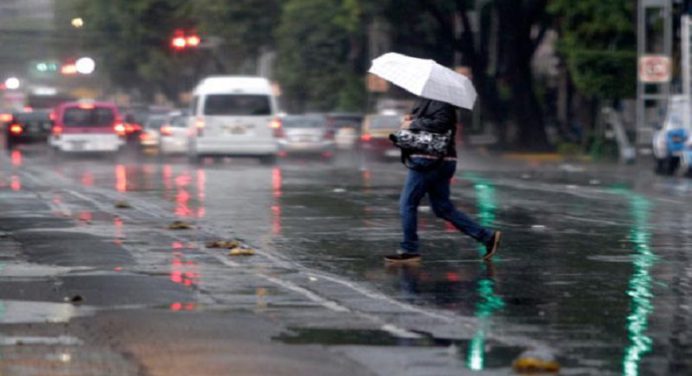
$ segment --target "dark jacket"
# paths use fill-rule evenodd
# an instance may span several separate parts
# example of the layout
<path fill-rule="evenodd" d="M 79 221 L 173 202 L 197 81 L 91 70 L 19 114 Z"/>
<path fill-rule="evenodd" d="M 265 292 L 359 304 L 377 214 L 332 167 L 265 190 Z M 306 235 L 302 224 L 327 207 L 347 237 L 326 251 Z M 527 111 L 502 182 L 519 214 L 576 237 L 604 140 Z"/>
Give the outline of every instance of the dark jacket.
<path fill-rule="evenodd" d="M 457 157 L 455 145 L 456 129 L 457 118 L 455 106 L 439 101 L 422 98 L 416 104 L 412 111 L 413 120 L 411 124 L 410 128 L 414 130 L 423 130 L 435 133 L 445 133 L 450 130 L 452 131 L 452 141 L 449 147 L 447 156 L 452 157 Z"/>

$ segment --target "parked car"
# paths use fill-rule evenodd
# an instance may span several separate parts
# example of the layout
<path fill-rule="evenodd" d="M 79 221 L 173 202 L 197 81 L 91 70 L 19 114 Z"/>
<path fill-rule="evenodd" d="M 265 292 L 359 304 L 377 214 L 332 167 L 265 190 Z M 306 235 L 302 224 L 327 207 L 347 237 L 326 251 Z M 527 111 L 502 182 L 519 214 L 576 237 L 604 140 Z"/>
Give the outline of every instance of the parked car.
<path fill-rule="evenodd" d="M 2 125 L 5 135 L 6 146 L 8 150 L 13 148 L 20 144 L 31 143 L 37 143 L 46 142 L 51 131 L 52 123 L 50 117 L 50 111 L 44 110 L 38 111 L 29 111 L 15 112 L 4 121 Z"/>
<path fill-rule="evenodd" d="M 660 129 L 655 132 L 653 138 L 653 152 L 655 159 L 655 173 L 672 174 L 679 168 L 682 155 L 687 147 L 691 135 L 692 121 L 692 110 L 689 102 L 683 95 L 671 96 L 667 109 L 664 121 Z M 686 106 L 689 111 L 690 119 L 685 120 L 685 115 Z"/>
<path fill-rule="evenodd" d="M 197 161 L 206 156 L 258 157 L 262 163 L 271 163 L 276 160 L 278 149 L 277 137 L 279 130 L 271 127 L 279 109 L 271 85 L 267 79 L 259 77 L 227 76 L 217 76 L 203 79 L 193 91 L 192 119 L 189 124 L 190 138 L 188 156 L 193 161 Z"/>
<path fill-rule="evenodd" d="M 325 117 L 320 115 L 288 115 L 276 119 L 277 124 L 273 127 L 280 130 L 278 140 L 280 153 L 288 155 L 294 155 L 298 154 L 307 155 L 311 154 L 316 155 L 320 155 L 326 158 L 333 158 L 335 149 L 334 130 L 329 128 Z"/>
<path fill-rule="evenodd" d="M 392 158 L 400 156 L 400 150 L 394 146 L 389 139 L 389 135 L 399 129 L 404 115 L 372 114 L 374 115 L 368 115 L 363 119 L 362 131 L 360 139 L 360 144 L 362 152 L 368 157 L 383 158 Z"/>
<path fill-rule="evenodd" d="M 335 131 L 335 144 L 338 149 L 348 150 L 352 149 L 357 145 L 361 132 L 361 127 L 363 120 L 363 115 L 351 113 L 330 113 L 326 115 L 328 127 Z"/>
<path fill-rule="evenodd" d="M 49 144 L 54 151 L 69 153 L 85 153 L 89 152 L 116 153 L 125 145 L 125 127 L 121 116 L 115 104 L 108 102 L 69 102 L 58 105 L 53 114 L 54 122 L 49 140 Z"/>

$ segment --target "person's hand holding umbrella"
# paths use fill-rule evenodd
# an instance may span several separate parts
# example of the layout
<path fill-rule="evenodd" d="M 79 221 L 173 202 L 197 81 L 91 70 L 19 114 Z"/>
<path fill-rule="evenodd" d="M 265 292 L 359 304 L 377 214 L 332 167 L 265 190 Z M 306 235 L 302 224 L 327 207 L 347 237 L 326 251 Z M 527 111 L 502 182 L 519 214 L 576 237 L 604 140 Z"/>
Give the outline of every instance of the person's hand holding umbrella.
<path fill-rule="evenodd" d="M 400 129 L 409 129 L 411 124 L 413 120 L 413 116 L 410 114 L 406 114 L 400 126 Z"/>

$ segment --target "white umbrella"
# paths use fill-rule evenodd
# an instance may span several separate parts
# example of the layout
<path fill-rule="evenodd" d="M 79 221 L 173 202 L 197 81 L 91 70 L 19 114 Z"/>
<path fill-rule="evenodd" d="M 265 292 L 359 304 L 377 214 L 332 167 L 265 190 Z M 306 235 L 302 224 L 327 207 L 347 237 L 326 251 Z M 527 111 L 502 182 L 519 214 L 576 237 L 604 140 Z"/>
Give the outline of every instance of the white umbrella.
<path fill-rule="evenodd" d="M 396 53 L 387 53 L 371 61 L 372 65 L 369 72 L 374 74 L 418 96 L 426 98 L 445 102 L 463 108 L 472 109 L 477 95 L 472 83 L 468 78 L 441 65 L 432 60 L 415 58 Z"/>

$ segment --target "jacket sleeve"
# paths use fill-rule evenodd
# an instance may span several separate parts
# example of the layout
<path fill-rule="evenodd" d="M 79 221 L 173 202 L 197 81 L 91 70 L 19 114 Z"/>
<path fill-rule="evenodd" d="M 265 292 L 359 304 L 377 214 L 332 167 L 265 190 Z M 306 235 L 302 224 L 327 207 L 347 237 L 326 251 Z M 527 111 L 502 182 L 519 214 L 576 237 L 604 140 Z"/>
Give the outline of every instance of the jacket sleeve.
<path fill-rule="evenodd" d="M 428 107 L 424 114 L 412 121 L 410 128 L 414 130 L 422 130 L 435 133 L 444 133 L 453 128 L 456 122 L 456 114 L 453 106 L 440 102 L 433 102 Z"/>

